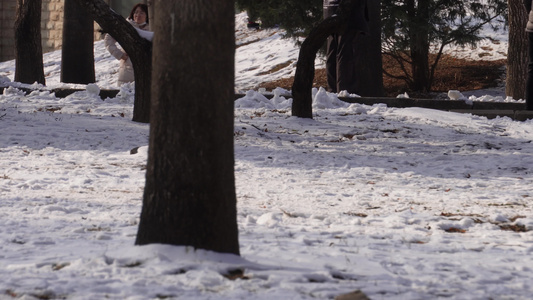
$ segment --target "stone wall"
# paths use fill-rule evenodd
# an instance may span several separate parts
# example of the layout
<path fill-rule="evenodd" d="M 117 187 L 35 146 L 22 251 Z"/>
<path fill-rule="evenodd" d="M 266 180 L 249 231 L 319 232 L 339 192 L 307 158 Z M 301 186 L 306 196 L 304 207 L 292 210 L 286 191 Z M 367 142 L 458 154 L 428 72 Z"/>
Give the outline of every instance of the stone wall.
<path fill-rule="evenodd" d="M 12 0 L 0 0 L 0 61 L 3 61 L 14 58 L 14 30 L 13 26 L 15 18 L 16 1 Z"/>
<path fill-rule="evenodd" d="M 41 27 L 42 44 L 44 53 L 59 49 L 61 48 L 62 42 L 63 16 L 64 0 L 43 0 L 42 6 Z"/>
<path fill-rule="evenodd" d="M 64 0 L 42 0 L 41 30 L 43 51 L 44 53 L 60 49 L 62 45 L 62 37 Z M 16 10 L 16 0 L 0 0 L 0 61 L 10 60 L 15 58 L 14 49 L 14 25 Z M 100 39 L 101 35 L 97 30 L 98 27 L 95 23 L 95 40 Z"/>

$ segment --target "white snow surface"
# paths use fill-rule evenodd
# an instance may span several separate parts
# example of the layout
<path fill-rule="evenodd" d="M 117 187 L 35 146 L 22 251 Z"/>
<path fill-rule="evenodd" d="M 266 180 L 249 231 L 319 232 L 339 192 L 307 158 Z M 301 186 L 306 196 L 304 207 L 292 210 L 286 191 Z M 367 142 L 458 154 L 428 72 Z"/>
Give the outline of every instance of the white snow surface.
<path fill-rule="evenodd" d="M 373 299 L 530 299 L 533 294 L 533 168 L 533 123 L 501 118 L 496 119 L 418 108 L 393 108 L 344 103 L 322 89 L 315 91 L 314 120 L 290 117 L 290 99 L 283 98 L 284 90 L 277 90 L 272 101 L 252 90 L 235 102 L 235 168 L 239 233 L 241 257 L 167 245 L 133 246 L 141 209 L 147 155 L 149 125 L 131 122 L 133 102 L 132 85 L 126 85 L 115 99 L 100 100 L 97 90 L 115 86 L 117 65 L 99 42 L 95 43 L 98 83 L 61 100 L 48 92 L 35 92 L 27 96 L 12 86 L 0 96 L 0 209 L 0 299 L 327 299 L 359 289 Z M 241 46 L 236 52 L 237 89 L 245 88 L 262 77 L 253 73 L 293 59 L 296 49 L 290 41 L 280 40 L 278 31 L 247 31 L 241 14 L 236 16 Z M 60 52 L 45 55 L 48 86 L 72 86 L 59 83 Z M 15 69 L 13 61 L 0 64 L 0 75 L 11 79 Z M 222 276 L 233 270 L 243 269 L 245 278 L 230 280 Z M 509 227 L 524 229 L 524 233 L 501 229 Z M 285 74 L 263 75 L 263 80 Z M 138 147 L 138 153 L 130 154 L 131 149 Z"/>

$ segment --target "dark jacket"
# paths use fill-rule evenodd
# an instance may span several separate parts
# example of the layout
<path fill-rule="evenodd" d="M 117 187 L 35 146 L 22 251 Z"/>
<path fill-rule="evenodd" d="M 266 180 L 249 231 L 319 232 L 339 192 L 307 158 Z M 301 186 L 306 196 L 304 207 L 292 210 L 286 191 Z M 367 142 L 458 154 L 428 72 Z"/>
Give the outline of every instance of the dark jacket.
<path fill-rule="evenodd" d="M 526 31 L 529 32 L 533 32 L 533 13 L 531 9 L 532 7 L 532 0 L 523 0 L 524 4 L 525 8 L 526 6 L 526 11 L 527 11 L 529 15 L 528 20 L 526 27 Z M 325 1 L 327 0 L 323 0 Z"/>
<path fill-rule="evenodd" d="M 356 5 L 354 9 L 350 13 L 350 17 L 348 23 L 348 29 L 355 30 L 365 34 L 369 33 L 369 16 L 368 9 L 367 0 L 358 0 Z M 341 1 L 343 0 L 323 0 L 323 13 L 324 19 L 335 15 Z"/>

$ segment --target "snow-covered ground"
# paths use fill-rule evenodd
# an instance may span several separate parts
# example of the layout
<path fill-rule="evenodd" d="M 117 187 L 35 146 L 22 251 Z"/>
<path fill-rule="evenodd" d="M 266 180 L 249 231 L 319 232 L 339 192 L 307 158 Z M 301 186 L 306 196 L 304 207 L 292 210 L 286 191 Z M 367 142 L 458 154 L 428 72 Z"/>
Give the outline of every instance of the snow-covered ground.
<path fill-rule="evenodd" d="M 290 100 L 276 95 L 272 101 L 253 91 L 235 103 L 235 165 L 241 257 L 166 245 L 133 246 L 140 214 L 150 125 L 131 122 L 133 99 L 130 86 L 123 89 L 117 98 L 100 101 L 93 87 L 60 100 L 48 92 L 36 92 L 26 96 L 15 88 L 6 89 L 0 97 L 0 246 L 0 299 L 331 299 L 341 294 L 360 289 L 372 299 L 530 299 L 533 294 L 533 192 L 533 123 L 501 118 L 490 120 L 483 117 L 417 108 L 403 109 L 345 103 L 322 90 L 315 91 L 314 120 L 290 117 Z M 291 41 L 280 40 L 277 31 L 248 32 L 238 14 L 240 40 L 236 58 L 237 89 L 244 90 L 265 78 L 256 73 L 295 58 L 297 53 Z M 95 45 L 99 88 L 115 87 L 117 65 L 98 41 Z M 63 86 L 59 81 L 59 52 L 45 55 L 47 79 L 49 86 Z M 13 76 L 14 62 L 0 63 L 0 75 Z M 223 275 L 242 269 L 245 277 L 231 281 Z M 136 154 L 129 154 L 134 147 L 140 147 Z M 292 72 L 288 69 L 272 77 Z"/>

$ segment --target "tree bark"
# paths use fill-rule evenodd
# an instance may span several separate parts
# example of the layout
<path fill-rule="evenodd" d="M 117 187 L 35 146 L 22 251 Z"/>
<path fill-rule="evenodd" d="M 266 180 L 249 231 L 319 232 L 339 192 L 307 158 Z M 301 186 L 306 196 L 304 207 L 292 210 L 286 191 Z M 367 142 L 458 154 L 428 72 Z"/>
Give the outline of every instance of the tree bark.
<path fill-rule="evenodd" d="M 44 85 L 45 84 L 44 67 L 42 54 L 41 33 L 41 8 L 42 0 L 17 0 L 17 4 L 15 24 L 15 54 L 16 60 L 15 81 L 30 84 L 37 82 Z"/>
<path fill-rule="evenodd" d="M 410 88 L 415 91 L 429 92 L 431 88 L 429 61 L 429 26 L 421 26 L 421 24 L 429 24 L 429 0 L 420 0 L 416 5 L 414 0 L 408 0 L 408 12 L 411 24 L 410 27 L 410 55 L 412 62 L 411 64 L 413 80 L 412 85 Z"/>
<path fill-rule="evenodd" d="M 341 30 L 342 26 L 345 25 L 348 19 L 350 8 L 355 6 L 357 0 L 345 0 L 341 2 L 337 11 L 337 15 L 327 18 L 311 30 L 310 34 L 304 41 L 301 46 L 299 53 L 292 90 L 293 101 L 292 108 L 292 116 L 304 118 L 312 118 L 312 87 L 315 70 L 314 64 L 317 52 L 322 47 L 328 36 L 337 31 Z"/>
<path fill-rule="evenodd" d="M 76 0 L 65 0 L 64 7 L 64 17 L 62 43 L 61 76 L 61 82 L 69 83 L 86 84 L 95 82 L 94 53 L 94 24 L 93 20 L 77 2 Z"/>
<path fill-rule="evenodd" d="M 356 61 L 356 69 L 361 71 L 357 83 L 357 92 L 360 96 L 367 97 L 381 97 L 385 95 L 383 84 L 382 60 L 381 49 L 381 16 L 380 12 L 381 8 L 381 0 L 372 0 L 368 2 L 370 31 L 368 35 L 358 35 L 357 38 L 356 45 L 358 45 L 354 50 L 357 52 L 355 56 L 361 58 Z"/>
<path fill-rule="evenodd" d="M 140 245 L 155 243 L 190 246 L 219 252 L 239 254 L 234 171 L 233 141 L 234 61 L 235 50 L 234 21 L 234 0 L 200 0 L 196 1 L 169 0 L 156 2 L 156 13 L 154 45 L 152 104 L 152 122 L 150 128 L 150 146 L 142 211 L 136 243 Z"/>
<path fill-rule="evenodd" d="M 527 13 L 524 7 L 522 0 L 508 0 L 509 32 L 507 63 L 506 90 L 506 95 L 514 98 L 515 99 L 525 99 L 526 82 L 528 59 L 528 40 L 525 28 L 527 21 Z"/>
<path fill-rule="evenodd" d="M 76 0 L 93 18 L 100 26 L 103 30 L 113 36 L 126 52 L 130 58 L 134 67 L 135 85 L 135 95 L 133 117 L 133 121 L 147 123 L 150 121 L 150 106 L 151 84 L 152 60 L 152 43 L 141 37 L 138 33 L 123 17 L 112 11 L 106 3 L 102 0 Z"/>

